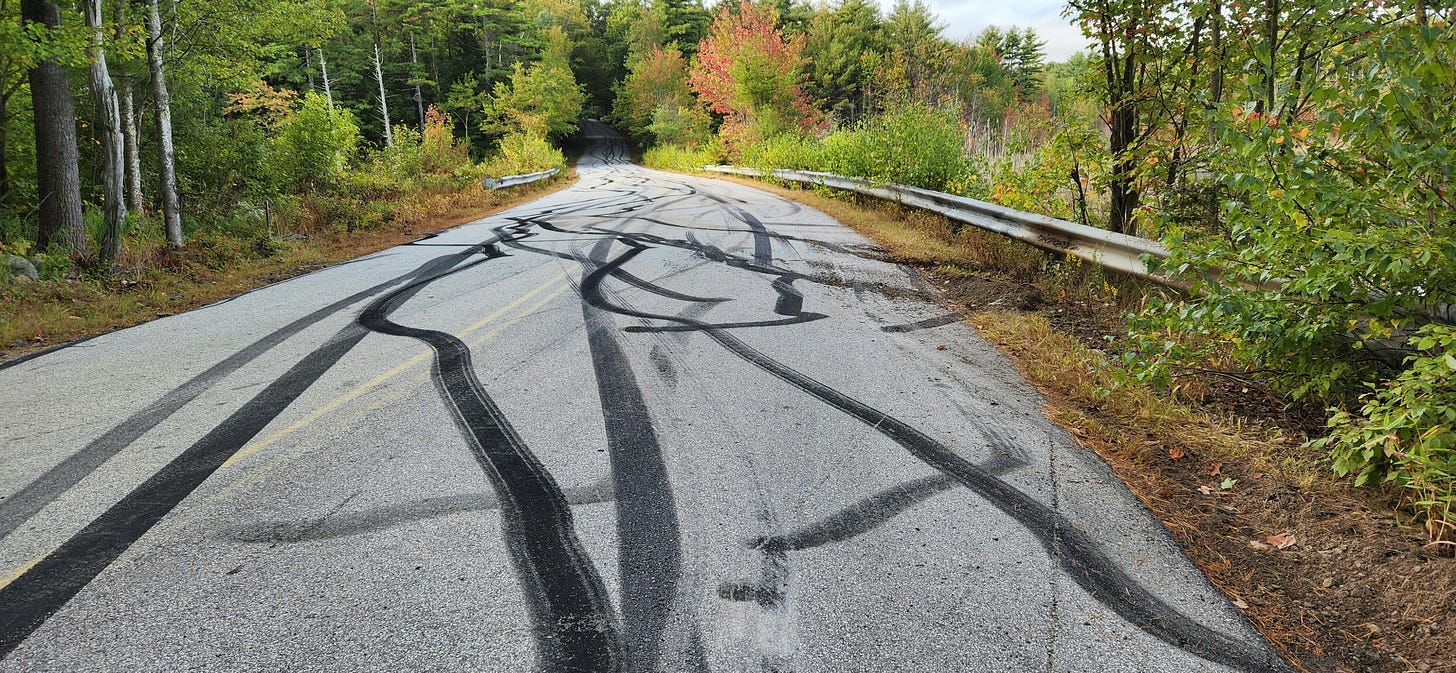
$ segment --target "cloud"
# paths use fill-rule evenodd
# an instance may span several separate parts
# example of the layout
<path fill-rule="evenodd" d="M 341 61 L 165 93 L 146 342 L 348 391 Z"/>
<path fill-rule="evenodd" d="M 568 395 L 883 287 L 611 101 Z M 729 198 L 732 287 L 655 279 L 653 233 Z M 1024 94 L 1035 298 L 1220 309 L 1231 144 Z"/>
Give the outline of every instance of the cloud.
<path fill-rule="evenodd" d="M 1045 40 L 1048 59 L 1054 61 L 1064 60 L 1073 53 L 1087 48 L 1089 44 L 1079 29 L 1060 15 L 1064 4 L 1059 0 L 1006 0 L 986 1 L 927 0 L 927 4 L 939 18 L 947 37 L 960 40 L 976 35 L 989 26 L 1009 27 L 1014 26 L 1033 28 L 1041 39 Z M 879 0 L 886 13 L 893 5 L 895 0 Z"/>

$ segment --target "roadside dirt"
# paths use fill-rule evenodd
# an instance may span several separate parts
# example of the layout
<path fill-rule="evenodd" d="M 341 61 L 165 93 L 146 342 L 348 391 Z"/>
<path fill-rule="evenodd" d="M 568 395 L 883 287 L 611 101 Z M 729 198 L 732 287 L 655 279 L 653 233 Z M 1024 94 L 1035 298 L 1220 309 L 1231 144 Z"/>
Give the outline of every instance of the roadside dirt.
<path fill-rule="evenodd" d="M 1177 446 L 1163 446 L 1131 458 L 1096 439 L 1107 431 L 1135 434 L 1138 430 L 1055 388 L 1039 386 L 1054 406 L 1069 405 L 1103 427 L 1089 433 L 1085 427 L 1067 428 L 1100 453 L 1149 509 L 1169 528 L 1186 552 L 1273 643 L 1302 670 L 1319 673 L 1352 671 L 1431 672 L 1456 671 L 1456 560 L 1448 551 L 1428 544 L 1427 535 L 1398 515 L 1391 494 L 1350 488 L 1323 474 L 1309 475 L 1283 469 L 1281 455 L 1245 460 L 1194 454 Z M 928 267 L 922 271 L 944 289 L 953 304 L 976 312 L 978 307 L 1035 313 L 1091 350 L 1107 349 L 1106 336 L 1126 332 L 1120 308 L 1110 303 L 1048 300 L 1030 283 L 993 277 L 945 276 Z M 1183 402 L 1230 425 L 1279 431 L 1289 456 L 1324 423 L 1321 409 L 1288 405 L 1254 381 L 1210 372 L 1204 376 L 1200 402 Z M 1019 363 L 1036 354 L 1010 352 Z"/>

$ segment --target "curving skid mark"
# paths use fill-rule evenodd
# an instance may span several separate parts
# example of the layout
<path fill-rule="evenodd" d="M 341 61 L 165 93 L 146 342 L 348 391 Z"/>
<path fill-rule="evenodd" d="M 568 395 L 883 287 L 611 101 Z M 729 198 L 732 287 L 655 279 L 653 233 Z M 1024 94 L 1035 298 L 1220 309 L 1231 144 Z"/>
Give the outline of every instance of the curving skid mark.
<path fill-rule="evenodd" d="M 1270 651 L 1215 631 L 1176 611 L 1120 569 L 1089 536 L 1052 509 L 972 463 L 911 426 L 795 370 L 762 353 L 720 328 L 675 316 L 645 312 L 613 304 L 601 293 L 601 279 L 648 247 L 632 236 L 620 235 L 628 250 L 589 274 L 582 282 L 583 298 L 604 310 L 637 318 L 691 325 L 751 364 L 860 421 L 900 445 L 917 458 L 962 483 L 1028 529 L 1069 576 L 1087 592 L 1134 625 L 1169 644 L 1210 661 L 1248 671 L 1288 670 L 1286 664 Z"/>
<path fill-rule="evenodd" d="M 143 536 L 340 360 L 368 333 L 352 322 L 263 389 L 231 415 L 56 549 L 0 590 L 0 658 L 4 658 Z M 474 263 L 450 269 L 475 251 L 469 251 L 436 258 L 406 276 L 431 280 L 472 267 Z M 395 292 L 406 298 L 424 287 L 424 281 L 417 280 Z"/>
<path fill-rule="evenodd" d="M 388 318 L 409 296 L 397 290 L 374 301 L 360 315 L 357 323 L 374 332 L 412 338 L 427 344 L 435 353 L 431 374 L 463 435 L 498 496 L 506 544 L 523 589 L 534 628 L 537 655 L 544 670 L 614 673 L 622 670 L 623 648 L 605 587 L 575 532 L 571 509 L 559 486 L 523 441 L 477 378 L 470 349 L 459 338 L 443 332 L 404 326 Z"/>

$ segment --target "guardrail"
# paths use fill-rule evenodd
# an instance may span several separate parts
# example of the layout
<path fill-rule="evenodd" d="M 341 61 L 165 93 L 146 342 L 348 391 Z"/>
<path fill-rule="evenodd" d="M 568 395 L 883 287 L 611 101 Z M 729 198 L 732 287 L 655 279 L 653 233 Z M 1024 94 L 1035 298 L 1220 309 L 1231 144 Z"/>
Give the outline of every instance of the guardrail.
<path fill-rule="evenodd" d="M 1108 231 L 1072 222 L 1011 209 L 983 201 L 919 188 L 819 172 L 779 169 L 770 171 L 730 166 L 705 166 L 705 171 L 754 177 L 773 177 L 787 181 L 823 186 L 862 194 L 936 213 L 952 220 L 997 233 L 1055 253 L 1071 255 L 1114 270 L 1174 288 L 1186 289 L 1185 285 L 1147 267 L 1144 256 L 1165 259 L 1170 252 L 1159 242 Z"/>
<path fill-rule="evenodd" d="M 486 189 L 496 190 L 529 183 L 554 176 L 560 171 L 557 167 L 548 170 L 534 173 L 508 176 L 497 178 L 485 178 L 483 184 Z"/>

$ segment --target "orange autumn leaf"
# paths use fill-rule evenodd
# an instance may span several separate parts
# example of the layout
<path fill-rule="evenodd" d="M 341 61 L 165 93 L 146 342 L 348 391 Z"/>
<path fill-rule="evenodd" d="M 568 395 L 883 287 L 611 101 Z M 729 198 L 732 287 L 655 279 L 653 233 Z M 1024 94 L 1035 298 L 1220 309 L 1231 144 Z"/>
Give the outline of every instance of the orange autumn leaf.
<path fill-rule="evenodd" d="M 1185 456 L 1185 452 L 1179 447 L 1175 447 L 1168 450 L 1169 457 L 1175 460 L 1180 460 Z"/>
<path fill-rule="evenodd" d="M 1210 467 L 1209 472 L 1209 476 L 1217 476 L 1220 474 L 1223 463 L 1221 462 L 1213 462 Z"/>
<path fill-rule="evenodd" d="M 1295 545 L 1296 541 L 1293 535 L 1285 533 L 1286 534 L 1271 535 L 1266 537 L 1265 540 L 1270 546 L 1281 550 L 1286 549 Z"/>

